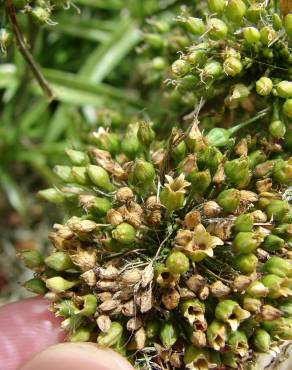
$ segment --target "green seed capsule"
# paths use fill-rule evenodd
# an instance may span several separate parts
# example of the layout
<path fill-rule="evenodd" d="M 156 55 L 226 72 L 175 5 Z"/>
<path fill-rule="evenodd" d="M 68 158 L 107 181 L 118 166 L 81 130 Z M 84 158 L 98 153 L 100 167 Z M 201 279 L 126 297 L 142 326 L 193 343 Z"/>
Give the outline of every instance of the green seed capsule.
<path fill-rule="evenodd" d="M 235 237 L 233 241 L 232 247 L 235 253 L 249 253 L 255 250 L 262 242 L 264 238 L 261 234 L 259 234 L 251 232 L 239 232 Z"/>
<path fill-rule="evenodd" d="M 292 99 L 288 99 L 288 101 L 287 99 L 283 105 L 283 111 L 284 115 L 285 115 L 290 118 L 292 118 Z"/>
<path fill-rule="evenodd" d="M 271 122 L 271 124 L 269 126 L 269 131 L 272 136 L 278 139 L 279 139 L 283 138 L 286 132 L 286 128 L 284 123 L 282 121 L 278 120 Z"/>
<path fill-rule="evenodd" d="M 89 294 L 82 297 L 83 301 L 83 308 L 77 313 L 80 315 L 89 317 L 94 315 L 96 311 L 97 305 L 97 299 L 93 294 Z"/>
<path fill-rule="evenodd" d="M 254 281 L 247 287 L 246 291 L 248 295 L 254 298 L 260 298 L 265 297 L 267 296 L 269 291 L 268 289 L 262 282 L 258 281 Z"/>
<path fill-rule="evenodd" d="M 208 61 L 203 69 L 203 75 L 206 79 L 211 78 L 216 78 L 222 75 L 223 69 L 220 63 L 216 61 L 210 61 L 209 63 Z"/>
<path fill-rule="evenodd" d="M 208 22 L 208 36 L 213 40 L 222 40 L 226 37 L 228 32 L 228 28 L 225 22 L 218 18 L 211 18 Z"/>
<path fill-rule="evenodd" d="M 277 160 L 274 166 L 272 175 L 274 180 L 281 184 L 288 184 L 288 185 L 292 183 L 292 160 L 290 159 L 287 161 L 280 159 L 278 160 Z"/>
<path fill-rule="evenodd" d="M 90 161 L 88 155 L 85 153 L 80 151 L 69 149 L 68 150 L 67 148 L 66 153 L 68 156 L 73 165 L 78 166 L 85 166 L 90 163 Z"/>
<path fill-rule="evenodd" d="M 182 77 L 188 73 L 190 69 L 188 62 L 182 59 L 178 59 L 172 64 L 171 68 L 172 72 L 175 77 Z"/>
<path fill-rule="evenodd" d="M 243 66 L 240 60 L 234 57 L 230 57 L 224 60 L 223 66 L 224 72 L 228 75 L 232 77 L 234 77 L 240 73 L 242 71 L 243 67 Z"/>
<path fill-rule="evenodd" d="M 291 319 L 292 315 L 292 301 L 290 300 L 285 302 L 280 303 L 279 308 L 281 310 L 285 317 L 290 317 Z"/>
<path fill-rule="evenodd" d="M 183 19 L 183 23 L 185 24 L 187 30 L 191 33 L 198 36 L 202 35 L 205 31 L 205 25 L 202 19 L 200 18 L 190 17 L 188 17 Z"/>
<path fill-rule="evenodd" d="M 271 339 L 269 333 L 262 329 L 256 329 L 256 330 L 253 336 L 253 345 L 254 345 L 256 350 L 260 352 L 268 352 L 271 343 Z"/>
<path fill-rule="evenodd" d="M 64 201 L 64 197 L 62 193 L 58 190 L 54 188 L 47 188 L 49 189 L 45 189 L 38 192 L 38 196 L 43 199 L 52 203 L 58 204 L 62 204 Z"/>
<path fill-rule="evenodd" d="M 71 175 L 73 179 L 74 182 L 81 185 L 87 185 L 88 183 L 88 179 L 86 167 L 77 166 L 73 166 L 71 170 Z"/>
<path fill-rule="evenodd" d="M 271 252 L 274 251 L 278 250 L 284 247 L 285 245 L 285 241 L 281 238 L 276 235 L 271 234 L 267 236 L 263 244 L 263 248 L 266 250 Z"/>
<path fill-rule="evenodd" d="M 226 15 L 228 19 L 232 21 L 237 23 L 238 22 L 242 19 L 245 14 L 247 9 L 245 3 L 241 0 L 228 0 L 228 2 L 226 8 Z"/>
<path fill-rule="evenodd" d="M 100 333 L 97 338 L 97 341 L 98 345 L 105 347 L 112 347 L 117 344 L 119 343 L 122 338 L 123 334 L 123 329 L 122 325 L 118 322 L 112 322 L 109 331 L 106 333 Z"/>
<path fill-rule="evenodd" d="M 180 311 L 192 326 L 193 325 L 197 322 L 199 322 L 202 327 L 206 323 L 204 315 L 205 311 L 205 307 L 204 303 L 203 303 L 197 299 L 189 299 L 187 300 L 182 302 L 179 307 Z"/>
<path fill-rule="evenodd" d="M 179 251 L 173 251 L 168 257 L 166 261 L 166 265 L 170 273 L 175 274 L 183 274 L 187 272 L 190 266 L 188 257 L 184 256 L 186 255 Z"/>
<path fill-rule="evenodd" d="M 234 301 L 230 300 L 221 300 L 217 305 L 215 309 L 215 316 L 217 320 L 225 322 L 229 324 L 232 330 L 233 331 L 237 330 L 238 327 L 241 321 L 243 321 L 249 317 L 250 317 L 250 313 L 247 311 L 242 309 L 238 303 Z"/>
<path fill-rule="evenodd" d="M 43 24 L 49 21 L 50 15 L 50 11 L 40 6 L 35 6 L 30 10 L 30 14 L 31 14 L 33 20 L 38 23 Z"/>
<path fill-rule="evenodd" d="M 212 181 L 209 169 L 204 171 L 194 171 L 190 173 L 187 177 L 187 180 L 191 182 L 192 186 L 192 189 L 197 193 L 203 194 L 208 188 Z"/>
<path fill-rule="evenodd" d="M 144 34 L 144 39 L 147 44 L 151 47 L 155 49 L 161 49 L 163 48 L 165 43 L 163 37 L 160 35 L 153 33 L 146 33 L 148 34 Z"/>
<path fill-rule="evenodd" d="M 241 158 L 235 159 L 231 161 L 227 161 L 224 166 L 224 171 L 228 181 L 233 184 L 238 188 L 240 189 L 245 188 L 248 184 L 250 180 L 251 177 L 249 169 L 249 164 L 248 157 L 244 157 L 242 156 Z"/>
<path fill-rule="evenodd" d="M 291 340 L 292 338 L 292 319 L 290 318 L 281 318 L 270 321 L 266 321 L 262 322 L 262 327 L 267 331 L 274 337 L 278 337 L 284 340 Z"/>
<path fill-rule="evenodd" d="M 90 339 L 91 334 L 91 330 L 90 328 L 82 327 L 83 328 L 78 328 L 74 333 L 69 336 L 69 341 L 74 343 L 75 342 L 88 342 Z"/>
<path fill-rule="evenodd" d="M 118 135 L 114 133 L 108 132 L 101 128 L 98 132 L 94 132 L 92 136 L 93 143 L 100 149 L 107 151 L 114 155 L 118 154 L 120 151 L 120 140 Z"/>
<path fill-rule="evenodd" d="M 277 84 L 276 89 L 279 96 L 283 98 L 292 98 L 292 81 L 282 81 Z"/>
<path fill-rule="evenodd" d="M 257 165 L 265 161 L 266 160 L 266 156 L 264 152 L 260 150 L 256 150 L 248 155 L 249 163 L 249 165 L 250 169 L 254 169 Z"/>
<path fill-rule="evenodd" d="M 187 368 L 194 369 L 208 369 L 209 367 L 210 361 L 210 357 L 209 352 L 207 349 L 197 348 L 193 346 L 189 346 L 186 350 L 184 356 L 184 364 L 187 365 Z"/>
<path fill-rule="evenodd" d="M 292 13 L 290 13 L 286 15 L 284 19 L 284 26 L 286 33 L 289 36 L 287 37 L 292 37 Z"/>
<path fill-rule="evenodd" d="M 123 244 L 130 244 L 134 242 L 136 238 L 136 232 L 135 228 L 131 225 L 127 223 L 124 222 L 120 224 L 112 231 L 112 237 L 119 242 Z"/>
<path fill-rule="evenodd" d="M 84 195 L 86 196 L 80 196 L 79 199 L 80 203 L 84 208 L 87 211 L 98 217 L 102 217 L 106 215 L 108 210 L 112 207 L 111 201 L 105 198 L 90 196 Z"/>
<path fill-rule="evenodd" d="M 207 332 L 207 337 L 208 343 L 214 350 L 218 351 L 224 348 L 226 344 L 227 338 L 227 330 L 224 324 L 218 321 L 214 320 L 208 327 Z"/>
<path fill-rule="evenodd" d="M 286 277 L 290 277 L 292 274 L 292 267 L 291 262 L 277 256 L 272 256 L 263 266 L 263 271 L 269 273 L 269 274 L 273 274 L 283 278 Z"/>
<path fill-rule="evenodd" d="M 123 139 L 121 145 L 121 152 L 125 154 L 129 159 L 135 159 L 137 155 L 141 150 L 141 145 L 138 139 L 137 135 L 129 132 L 126 135 Z"/>
<path fill-rule="evenodd" d="M 227 129 L 219 128 L 214 128 L 210 130 L 206 137 L 210 145 L 218 147 L 226 146 L 228 143 L 231 135 L 229 131 Z"/>
<path fill-rule="evenodd" d="M 226 5 L 226 1 L 224 0 L 208 0 L 208 5 L 210 12 L 215 13 L 220 13 L 224 11 Z"/>
<path fill-rule="evenodd" d="M 223 191 L 222 191 L 219 195 L 217 199 L 217 203 L 222 207 L 225 212 L 230 213 L 234 212 L 238 206 L 240 202 L 240 191 L 236 189 L 228 189 Z"/>
<path fill-rule="evenodd" d="M 243 308 L 248 311 L 253 313 L 260 312 L 261 306 L 262 306 L 262 302 L 261 300 L 257 298 L 251 297 L 247 295 L 247 296 L 244 297 L 243 302 Z"/>
<path fill-rule="evenodd" d="M 155 176 L 155 170 L 152 164 L 152 163 L 146 161 L 142 159 L 140 159 L 136 161 L 135 162 L 131 172 L 129 176 L 129 183 L 134 186 L 137 187 L 141 187 L 145 188 L 145 187 L 150 185 L 153 183 Z"/>
<path fill-rule="evenodd" d="M 287 287 L 288 281 L 285 279 L 273 274 L 269 274 L 264 276 L 263 276 L 261 280 L 264 285 L 269 289 L 268 297 L 272 299 L 277 299 L 277 298 L 290 296 L 292 293 L 288 286 Z"/>
<path fill-rule="evenodd" d="M 137 133 L 138 140 L 139 140 L 141 144 L 147 147 L 152 143 L 155 138 L 155 134 L 153 130 L 148 122 L 147 122 L 144 121 L 139 123 L 139 127 Z"/>
<path fill-rule="evenodd" d="M 276 31 L 272 28 L 268 26 L 264 26 L 260 31 L 261 38 L 261 42 L 265 45 L 269 46 L 272 42 L 276 39 L 277 35 Z"/>
<path fill-rule="evenodd" d="M 186 152 L 187 148 L 185 142 L 183 141 L 177 145 L 173 150 L 171 154 L 171 156 L 174 161 L 179 162 L 185 158 L 186 156 Z"/>
<path fill-rule="evenodd" d="M 61 180 L 66 183 L 70 183 L 74 182 L 74 179 L 71 173 L 71 167 L 67 166 L 64 166 L 58 165 L 54 167 L 54 171 L 60 180 Z"/>
<path fill-rule="evenodd" d="M 69 281 L 65 279 L 60 276 L 55 276 L 57 277 L 53 277 L 46 280 L 46 285 L 48 289 L 55 293 L 62 293 L 67 290 L 71 289 L 73 287 L 77 284 L 77 281 Z"/>
<path fill-rule="evenodd" d="M 252 215 L 248 213 L 249 214 L 243 214 L 237 217 L 234 224 L 234 230 L 237 232 L 251 232 L 253 228 L 253 217 Z"/>
<path fill-rule="evenodd" d="M 150 339 L 157 337 L 160 331 L 160 326 L 158 322 L 156 321 L 147 321 L 146 326 L 146 337 Z"/>
<path fill-rule="evenodd" d="M 233 369 L 237 369 L 238 368 L 237 357 L 233 352 L 222 352 L 221 355 L 221 359 L 223 364 L 227 366 L 228 366 Z M 206 368 L 207 370 L 207 367 Z"/>
<path fill-rule="evenodd" d="M 232 351 L 236 354 L 240 355 L 242 357 L 247 354 L 249 348 L 248 343 L 247 337 L 243 331 L 237 330 L 239 331 L 233 332 L 231 333 L 228 339 L 228 345 Z"/>
<path fill-rule="evenodd" d="M 63 299 L 63 300 L 59 302 L 54 304 L 53 306 L 56 311 L 56 316 L 60 316 L 66 318 L 70 317 L 73 314 L 78 312 L 78 309 L 71 299 Z"/>
<path fill-rule="evenodd" d="M 273 218 L 272 217 L 277 221 L 282 219 L 289 210 L 289 205 L 287 201 L 279 200 L 278 201 L 277 199 L 270 201 L 265 210 L 269 218 Z"/>
<path fill-rule="evenodd" d="M 209 44 L 207 43 L 201 43 L 199 44 L 195 45 L 197 46 L 190 47 L 189 52 L 186 57 L 187 61 L 192 65 L 201 67 L 202 66 L 206 63 L 208 56 L 208 52 Z"/>
<path fill-rule="evenodd" d="M 115 187 L 111 184 L 109 176 L 106 170 L 99 166 L 93 165 L 89 165 L 86 170 L 87 170 L 87 174 L 94 185 L 95 185 L 106 191 L 110 192 L 115 190 Z"/>
<path fill-rule="evenodd" d="M 243 34 L 245 41 L 249 44 L 254 44 L 259 42 L 261 37 L 260 34 L 259 30 L 255 27 L 246 27 L 244 28 L 243 29 Z"/>
<path fill-rule="evenodd" d="M 73 268 L 74 266 L 68 254 L 65 253 L 61 251 L 58 251 L 45 258 L 45 264 L 49 267 L 57 271 L 64 271 Z"/>
<path fill-rule="evenodd" d="M 254 254 L 250 253 L 246 253 L 248 254 L 244 254 L 238 255 L 235 259 L 235 265 L 238 270 L 244 274 L 250 274 L 256 270 L 257 265 L 258 261 L 257 257 Z"/>
<path fill-rule="evenodd" d="M 47 292 L 48 288 L 47 290 L 45 283 L 41 280 L 37 278 L 32 278 L 25 283 L 24 286 L 27 290 L 36 294 L 43 295 Z"/>
<path fill-rule="evenodd" d="M 281 30 L 283 26 L 283 24 L 280 16 L 278 15 L 280 14 L 274 13 L 272 16 L 272 18 L 273 28 L 277 31 Z"/>
<path fill-rule="evenodd" d="M 272 90 L 273 86 L 273 83 L 271 79 L 267 77 L 261 77 L 256 83 L 256 90 L 258 94 L 262 96 L 266 96 L 270 94 Z"/>
<path fill-rule="evenodd" d="M 36 250 L 27 249 L 23 249 L 17 254 L 21 259 L 26 267 L 30 269 L 34 269 L 39 267 L 43 265 L 44 259 L 43 261 L 43 256 Z"/>
<path fill-rule="evenodd" d="M 169 321 L 167 321 L 162 324 L 162 325 L 160 333 L 160 339 L 162 343 L 165 348 L 169 348 L 177 341 L 178 337 L 178 333 L 177 329 L 173 323 Z"/>
<path fill-rule="evenodd" d="M 251 5 L 247 10 L 245 16 L 249 21 L 253 23 L 257 23 L 259 19 L 262 15 L 263 18 L 266 14 L 266 9 L 259 3 L 260 4 L 254 3 L 256 4 L 251 4 Z"/>

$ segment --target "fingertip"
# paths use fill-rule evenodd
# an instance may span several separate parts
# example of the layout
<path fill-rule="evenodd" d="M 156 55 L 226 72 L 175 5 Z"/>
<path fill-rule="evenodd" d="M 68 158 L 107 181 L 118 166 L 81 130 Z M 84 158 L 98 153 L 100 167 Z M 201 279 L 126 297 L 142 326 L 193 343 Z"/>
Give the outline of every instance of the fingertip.
<path fill-rule="evenodd" d="M 56 319 L 52 313 L 48 309 L 48 302 L 39 298 L 33 298 L 10 304 L 0 307 L 0 325 L 1 329 L 0 336 L 0 369 L 11 370 L 17 369 L 21 364 L 29 359 L 37 353 L 50 346 L 63 340 L 65 335 L 60 329 L 60 320 Z"/>
<path fill-rule="evenodd" d="M 134 370 L 132 366 L 121 356 L 109 349 L 101 349 L 92 343 L 61 343 L 63 344 L 58 344 L 51 347 L 38 354 L 21 368 L 19 370 L 49 370 L 53 369 L 64 370 L 78 370 L 82 369 L 91 370 Z"/>

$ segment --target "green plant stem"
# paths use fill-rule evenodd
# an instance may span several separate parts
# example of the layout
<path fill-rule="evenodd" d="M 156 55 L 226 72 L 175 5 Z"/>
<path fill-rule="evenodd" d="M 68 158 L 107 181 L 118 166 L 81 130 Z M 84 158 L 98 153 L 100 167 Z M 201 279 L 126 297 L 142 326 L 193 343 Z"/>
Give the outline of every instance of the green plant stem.
<path fill-rule="evenodd" d="M 21 31 L 19 27 L 18 22 L 16 16 L 15 9 L 13 5 L 12 0 L 5 0 L 5 5 L 9 19 L 10 19 L 11 26 L 16 38 L 19 49 L 24 58 L 30 67 L 35 78 L 40 86 L 44 92 L 48 97 L 49 101 L 52 101 L 54 98 L 54 94 L 43 75 L 39 69 L 32 55 L 27 47 Z"/>
<path fill-rule="evenodd" d="M 251 118 L 229 129 L 228 130 L 230 134 L 231 135 L 232 135 L 241 129 L 249 125 L 249 124 L 254 122 L 262 118 L 267 115 L 268 111 L 269 113 L 271 109 L 272 108 L 268 107 L 258 113 L 258 114 Z"/>

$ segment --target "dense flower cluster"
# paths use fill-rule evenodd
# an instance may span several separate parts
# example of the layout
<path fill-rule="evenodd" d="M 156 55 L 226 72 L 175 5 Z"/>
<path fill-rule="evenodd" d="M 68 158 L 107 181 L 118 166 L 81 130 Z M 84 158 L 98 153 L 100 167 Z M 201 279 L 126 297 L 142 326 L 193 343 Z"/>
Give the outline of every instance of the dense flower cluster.
<path fill-rule="evenodd" d="M 120 143 L 114 135 L 103 130 L 92 134 L 92 143 L 87 152 L 67 150 L 71 165 L 56 166 L 56 172 L 61 181 L 60 186 L 40 191 L 40 197 L 65 207 L 69 216 L 64 224 L 56 224 L 49 236 L 54 248 L 50 255 L 44 257 L 34 250 L 21 251 L 21 257 L 25 264 L 35 272 L 34 278 L 26 282 L 26 288 L 47 298 L 54 313 L 63 318 L 62 328 L 69 331 L 69 341 L 95 341 L 101 346 L 111 347 L 126 356 L 137 369 L 185 369 L 200 370 L 218 367 L 240 369 L 253 367 L 259 353 L 277 354 L 281 345 L 292 338 L 292 277 L 291 260 L 292 210 L 288 202 L 291 198 L 292 164 L 289 152 L 281 153 L 282 141 L 269 141 L 269 135 L 262 132 L 255 136 L 235 140 L 219 149 L 200 132 L 197 113 L 187 131 L 173 130 L 167 142 L 157 140 L 150 124 L 143 122 L 131 128 Z"/>
<path fill-rule="evenodd" d="M 209 0 L 208 4 L 209 10 L 205 9 L 205 1 L 195 8 L 184 6 L 179 15 L 172 13 L 151 21 L 145 36 L 144 55 L 152 60 L 143 69 L 146 84 L 164 83 L 164 99 L 168 101 L 167 108 L 177 117 L 189 112 L 202 96 L 208 102 L 206 123 L 217 124 L 223 121 L 227 124 L 232 124 L 242 113 L 252 116 L 254 112 L 269 106 L 274 107 L 270 114 L 271 120 L 269 130 L 274 137 L 280 138 L 285 135 L 287 125 L 292 116 L 291 49 L 291 36 L 292 14 L 285 8 L 281 13 L 278 2 L 266 1 L 258 1 L 248 4 L 242 0 L 233 0 L 225 1 Z"/>

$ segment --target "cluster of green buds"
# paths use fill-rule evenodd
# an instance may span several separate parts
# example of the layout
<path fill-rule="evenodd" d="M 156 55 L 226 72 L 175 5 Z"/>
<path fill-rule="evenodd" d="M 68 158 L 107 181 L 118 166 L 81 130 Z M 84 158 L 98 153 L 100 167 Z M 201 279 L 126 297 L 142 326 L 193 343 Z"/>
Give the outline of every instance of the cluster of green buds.
<path fill-rule="evenodd" d="M 207 11 L 205 1 L 196 8 L 181 7 L 180 12 L 176 9 L 171 23 L 164 21 L 169 27 L 158 28 L 159 20 L 150 22 L 156 33 L 145 33 L 148 56 L 151 49 L 151 64 L 158 67 L 159 73 L 154 73 L 151 68 L 143 68 L 152 76 L 160 76 L 159 82 L 165 82 L 165 95 L 168 99 L 167 110 L 176 115 L 187 114 L 202 96 L 209 103 L 205 119 L 202 124 L 208 127 L 219 123 L 231 126 L 244 115 L 252 117 L 259 106 L 263 108 L 274 106 L 269 115 L 268 124 L 271 137 L 277 139 L 284 137 L 292 117 L 292 75 L 291 32 L 292 16 L 278 6 L 277 2 L 258 2 L 250 4 L 243 0 L 213 1 L 209 0 Z M 151 34 L 151 40 L 156 38 L 156 48 L 149 39 Z M 179 38 L 179 45 L 172 41 Z M 172 22 L 175 17 L 176 23 Z"/>
<path fill-rule="evenodd" d="M 283 341 L 292 339 L 292 273 L 291 236 L 292 210 L 291 206 L 292 164 L 288 151 L 282 152 L 283 140 L 273 144 L 262 131 L 253 137 L 238 138 L 214 146 L 214 134 L 202 135 L 196 119 L 185 133 L 176 128 L 167 140 L 158 139 L 149 122 L 140 122 L 130 127 L 118 141 L 114 133 L 104 130 L 93 133 L 87 151 L 67 150 L 68 163 L 54 168 L 60 181 L 56 186 L 39 192 L 41 197 L 66 209 L 67 217 L 63 224 L 56 224 L 49 236 L 54 248 L 46 258 L 36 251 L 24 250 L 19 254 L 26 266 L 34 271 L 34 277 L 25 283 L 27 289 L 48 299 L 53 312 L 62 318 L 62 328 L 68 332 L 68 341 L 92 341 L 103 347 L 110 347 L 127 357 L 137 369 L 146 369 L 150 362 L 153 369 L 170 368 L 178 369 L 245 368 L 245 363 L 254 363 L 259 353 L 276 353 Z"/>
<path fill-rule="evenodd" d="M 0 49 L 5 56 L 7 53 L 7 49 L 11 43 L 13 39 L 14 28 L 17 26 L 19 34 L 16 38 L 22 37 L 20 28 L 18 24 L 18 15 L 22 14 L 26 14 L 33 22 L 39 25 L 47 25 L 52 26 L 58 24 L 52 20 L 52 14 L 56 8 L 62 8 L 66 9 L 70 7 L 70 1 L 64 0 L 55 0 L 51 1 L 45 0 L 17 0 L 15 1 L 4 1 L 3 8 L 2 20 L 0 30 Z M 14 19 L 9 19 L 12 15 Z"/>

